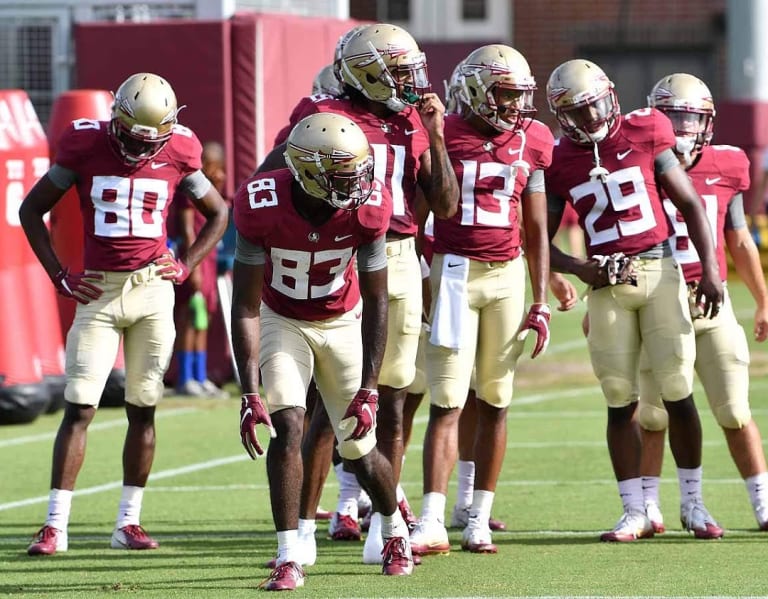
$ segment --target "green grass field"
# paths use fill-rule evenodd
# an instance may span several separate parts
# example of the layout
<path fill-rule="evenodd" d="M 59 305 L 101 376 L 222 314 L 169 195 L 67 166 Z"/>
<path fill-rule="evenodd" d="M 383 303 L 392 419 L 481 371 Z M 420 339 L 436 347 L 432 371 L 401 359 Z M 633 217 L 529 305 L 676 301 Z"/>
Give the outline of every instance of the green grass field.
<path fill-rule="evenodd" d="M 671 456 L 667 452 L 661 492 L 668 532 L 653 539 L 627 544 L 601 544 L 598 533 L 612 527 L 622 512 L 604 440 L 605 407 L 591 370 L 579 324 L 585 308 L 581 305 L 569 314 L 554 314 L 552 344 L 543 358 L 521 362 L 513 405 L 509 411 L 508 450 L 493 513 L 506 521 L 510 530 L 493 536 L 500 549 L 498 555 L 471 555 L 459 550 L 460 531 L 452 531 L 453 553 L 425 559 L 410 578 L 381 577 L 379 567 L 362 565 L 362 543 L 333 543 L 326 538 L 327 523 L 318 523 L 318 563 L 307 570 L 306 586 L 294 595 L 308 597 L 709 596 L 755 596 L 768 594 L 765 570 L 766 533 L 758 533 L 745 488 L 728 454 L 723 437 L 710 414 L 699 386 L 695 387 L 704 427 L 705 501 L 727 533 L 720 541 L 698 541 L 679 529 L 677 479 Z M 91 428 L 87 455 L 73 503 L 69 551 L 49 558 L 29 558 L 24 549 L 45 518 L 52 444 L 61 413 L 42 417 L 30 425 L 0 427 L 0 595 L 27 597 L 251 597 L 269 572 L 263 565 L 276 550 L 263 460 L 251 463 L 239 443 L 237 400 L 191 401 L 170 397 L 159 408 L 157 455 L 144 502 L 142 523 L 162 545 L 156 552 L 122 552 L 108 548 L 120 492 L 124 413 L 118 409 L 102 409 Z M 768 348 L 752 343 L 752 405 L 756 422 L 768 435 Z M 402 479 L 417 514 L 421 503 L 421 442 L 426 422 L 426 405 L 422 404 Z M 734 282 L 730 288 L 737 314 L 751 339 L 753 307 L 743 285 Z M 335 506 L 336 486 L 329 483 L 321 504 Z"/>

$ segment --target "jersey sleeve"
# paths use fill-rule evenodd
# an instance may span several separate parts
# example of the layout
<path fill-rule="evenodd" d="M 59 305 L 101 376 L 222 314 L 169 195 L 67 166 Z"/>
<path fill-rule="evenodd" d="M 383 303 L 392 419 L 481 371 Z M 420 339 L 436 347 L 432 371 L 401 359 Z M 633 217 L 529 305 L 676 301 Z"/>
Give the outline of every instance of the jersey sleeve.
<path fill-rule="evenodd" d="M 56 151 L 55 163 L 76 173 L 81 171 L 82 164 L 88 161 L 89 155 L 92 151 L 93 137 L 94 133 L 107 126 L 107 122 L 82 119 L 78 119 L 70 124 L 61 136 Z"/>
<path fill-rule="evenodd" d="M 262 246 L 265 234 L 275 225 L 271 216 L 270 206 L 277 206 L 278 193 L 275 187 L 275 175 L 278 171 L 269 171 L 257 175 L 245 180 L 238 189 L 235 195 L 233 203 L 233 220 L 237 233 L 252 244 Z"/>
<path fill-rule="evenodd" d="M 551 165 L 554 142 L 554 138 L 550 129 L 541 122 L 534 119 L 526 132 L 526 144 L 529 146 L 532 159 L 531 170 L 545 170 Z"/>
<path fill-rule="evenodd" d="M 361 231 L 361 241 L 364 243 L 369 243 L 379 237 L 384 236 L 389 228 L 389 224 L 392 212 L 392 200 L 390 192 L 380 181 L 376 180 L 374 192 L 367 202 L 358 208 L 357 213 L 357 218 Z"/>
<path fill-rule="evenodd" d="M 202 145 L 196 134 L 190 128 L 178 124 L 173 126 L 173 134 L 167 146 L 169 154 L 170 154 L 183 176 L 189 175 L 202 168 Z"/>
<path fill-rule="evenodd" d="M 740 148 L 733 146 L 719 146 L 723 149 L 717 153 L 717 163 L 723 174 L 728 176 L 731 184 L 734 189 L 742 192 L 748 190 L 750 186 L 750 162 L 745 152 Z"/>
<path fill-rule="evenodd" d="M 672 124 L 668 117 L 656 109 L 650 108 L 650 113 L 653 130 L 653 155 L 655 156 L 667 149 L 675 147 L 676 141 Z"/>

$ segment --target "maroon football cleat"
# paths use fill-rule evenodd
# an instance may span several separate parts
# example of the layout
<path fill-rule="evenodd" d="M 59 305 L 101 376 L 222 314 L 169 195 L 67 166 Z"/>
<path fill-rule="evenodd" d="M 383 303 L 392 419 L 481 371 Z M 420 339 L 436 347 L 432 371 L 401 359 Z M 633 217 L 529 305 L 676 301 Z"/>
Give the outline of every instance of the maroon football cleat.
<path fill-rule="evenodd" d="M 407 499 L 405 497 L 398 503 L 398 507 L 405 522 L 409 530 L 412 530 L 417 524 L 418 520 L 412 511 Z"/>
<path fill-rule="evenodd" d="M 382 553 L 383 559 L 383 564 L 382 573 L 385 575 L 395 576 L 410 575 L 413 570 L 414 564 L 409 545 L 405 538 L 401 537 L 393 537 L 386 540 Z"/>
<path fill-rule="evenodd" d="M 292 561 L 286 562 L 276 567 L 272 572 L 268 578 L 259 584 L 259 588 L 270 591 L 293 590 L 304 585 L 305 574 L 301 566 Z"/>
<path fill-rule="evenodd" d="M 489 527 L 491 531 L 505 531 L 507 528 L 506 523 L 500 520 L 490 517 L 489 520 Z"/>
<path fill-rule="evenodd" d="M 329 535 L 333 540 L 342 541 L 361 541 L 361 531 L 357 520 L 348 515 L 336 512 L 332 518 L 329 525 Z"/>
<path fill-rule="evenodd" d="M 140 525 L 128 525 L 114 530 L 111 539 L 111 548 L 116 549 L 145 550 L 159 548 L 158 542 L 151 538 Z"/>
<path fill-rule="evenodd" d="M 42 555 L 52 555 L 57 552 L 65 552 L 68 548 L 68 537 L 66 532 L 57 529 L 48 525 L 45 525 L 35 534 L 33 543 L 28 547 L 27 552 L 29 556 Z"/>
<path fill-rule="evenodd" d="M 723 530 L 712 517 L 704 506 L 700 501 L 691 500 L 681 506 L 681 523 L 684 529 L 694 533 L 694 537 L 698 539 L 717 539 L 722 538 L 724 534 Z"/>

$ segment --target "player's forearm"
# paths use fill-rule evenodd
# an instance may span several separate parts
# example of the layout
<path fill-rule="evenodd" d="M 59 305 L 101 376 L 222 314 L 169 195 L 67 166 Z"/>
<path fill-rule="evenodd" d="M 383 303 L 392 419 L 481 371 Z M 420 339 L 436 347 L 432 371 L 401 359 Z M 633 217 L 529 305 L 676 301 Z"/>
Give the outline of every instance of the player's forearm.
<path fill-rule="evenodd" d="M 431 209 L 437 218 L 451 218 L 456 212 L 458 206 L 459 192 L 457 180 L 446 149 L 442 133 L 430 133 L 431 186 L 427 198 Z"/>
<path fill-rule="evenodd" d="M 768 309 L 768 292 L 766 286 L 759 255 L 760 254 L 752 242 L 750 245 L 739 245 L 735 247 L 729 248 L 736 271 L 747 287 L 755 301 L 757 307 L 761 309 Z"/>
<path fill-rule="evenodd" d="M 183 258 L 188 267 L 192 270 L 214 249 L 216 245 L 223 236 L 226 230 L 228 223 L 228 210 L 225 204 L 222 204 L 222 209 L 218 210 L 211 218 L 207 219 L 194 241 L 190 246 L 186 254 Z"/>
<path fill-rule="evenodd" d="M 254 315 L 233 302 L 232 313 L 232 346 L 243 393 L 259 393 L 259 355 L 260 321 L 258 313 Z"/>

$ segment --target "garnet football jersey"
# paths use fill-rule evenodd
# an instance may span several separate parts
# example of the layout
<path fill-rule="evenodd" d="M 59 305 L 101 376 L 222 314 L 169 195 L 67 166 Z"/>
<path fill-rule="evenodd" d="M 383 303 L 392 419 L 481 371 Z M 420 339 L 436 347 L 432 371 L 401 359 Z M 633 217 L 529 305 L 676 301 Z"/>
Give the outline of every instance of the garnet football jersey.
<path fill-rule="evenodd" d="M 706 214 L 716 246 L 716 252 L 721 278 L 724 282 L 727 277 L 724 230 L 729 205 L 734 195 L 748 189 L 750 184 L 749 171 L 749 161 L 744 151 L 737 147 L 726 145 L 705 146 L 694 166 L 687 171 L 695 189 L 702 199 Z M 674 232 L 671 244 L 675 258 L 682 266 L 686 282 L 697 280 L 701 277 L 702 270 L 699 256 L 688 235 L 687 226 L 681 214 L 670 200 L 665 197 L 664 206 L 673 223 Z"/>
<path fill-rule="evenodd" d="M 579 223 L 585 233 L 587 256 L 608 255 L 619 251 L 633 256 L 654 247 L 670 236 L 672 228 L 661 202 L 654 176 L 654 160 L 659 153 L 676 145 L 674 134 L 670 120 L 654 108 L 643 108 L 621 117 L 617 130 L 597 145 L 601 166 L 609 171 L 605 182 L 588 174 L 595 166 L 594 146 L 577 144 L 564 136 L 555 142 L 551 167 L 546 172 L 547 192 L 572 204 L 578 216 Z"/>
<path fill-rule="evenodd" d="M 86 119 L 80 119 L 73 122 L 61 137 L 55 163 L 76 173 L 78 192 L 84 227 L 84 268 L 92 270 L 117 271 L 133 271 L 145 266 L 168 251 L 166 222 L 169 204 L 181 180 L 201 168 L 201 145 L 195 134 L 186 127 L 175 125 L 170 139 L 156 156 L 135 165 L 126 164 L 118 154 L 108 135 L 109 122 Z"/>
<path fill-rule="evenodd" d="M 391 211 L 391 198 L 378 181 L 369 200 L 355 211 L 337 209 L 329 220 L 320 225 L 313 225 L 296 211 L 292 198 L 293 177 L 288 168 L 261 173 L 245 181 L 237 191 L 234 202 L 234 223 L 239 234 L 250 243 L 264 248 L 266 255 L 263 300 L 272 310 L 286 317 L 302 320 L 323 320 L 340 315 L 354 308 L 360 298 L 360 293 L 354 258 L 357 248 L 386 234 Z"/>
<path fill-rule="evenodd" d="M 366 136 L 372 148 L 375 164 L 375 178 L 384 183 L 392 196 L 392 214 L 389 231 L 403 235 L 415 235 L 418 228 L 414 214 L 417 180 L 422 154 L 429 149 L 429 139 L 417 110 L 409 106 L 399 113 L 391 113 L 384 120 L 346 99 L 320 99 L 322 100 L 304 103 L 305 112 L 296 116 L 296 122 L 302 118 L 318 112 L 330 112 L 344 115 L 357 123 Z M 285 138 L 276 140 L 282 143 L 288 137 L 286 132 Z"/>
<path fill-rule="evenodd" d="M 521 234 L 518 219 L 518 208 L 528 177 L 521 168 L 512 165 L 513 161 L 522 160 L 527 163 L 530 172 L 547 168 L 551 164 L 553 137 L 549 129 L 541 122 L 533 120 L 524 132 L 504 132 L 490 139 L 481 134 L 459 115 L 449 115 L 445 121 L 446 147 L 460 187 L 460 202 L 456 213 L 451 219 L 434 219 L 434 251 L 441 254 L 450 253 L 461 255 L 480 261 L 504 261 L 516 258 L 520 254 Z"/>

